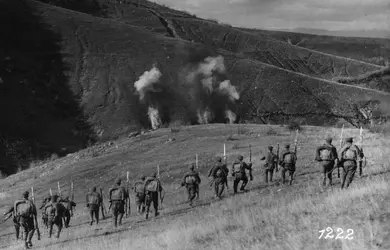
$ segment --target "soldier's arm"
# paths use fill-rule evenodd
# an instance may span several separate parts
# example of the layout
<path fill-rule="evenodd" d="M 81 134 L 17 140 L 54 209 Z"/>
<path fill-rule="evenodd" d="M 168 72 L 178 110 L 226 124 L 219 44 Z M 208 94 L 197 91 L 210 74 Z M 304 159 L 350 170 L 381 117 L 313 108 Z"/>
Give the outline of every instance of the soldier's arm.
<path fill-rule="evenodd" d="M 213 167 L 209 170 L 208 177 L 210 177 L 212 175 L 214 167 Z"/>
<path fill-rule="evenodd" d="M 198 174 L 197 172 L 196 177 L 199 185 L 201 183 L 201 179 L 199 175 L 199 172 Z"/>

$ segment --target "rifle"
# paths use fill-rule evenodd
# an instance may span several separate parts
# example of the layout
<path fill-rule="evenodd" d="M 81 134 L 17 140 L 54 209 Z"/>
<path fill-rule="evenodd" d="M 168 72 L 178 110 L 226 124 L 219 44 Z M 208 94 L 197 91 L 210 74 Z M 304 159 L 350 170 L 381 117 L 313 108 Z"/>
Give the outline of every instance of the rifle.
<path fill-rule="evenodd" d="M 105 219 L 105 213 L 104 213 L 106 209 L 105 208 L 103 197 L 103 193 L 102 188 L 100 188 L 101 202 L 101 211 L 103 219 Z"/>
<path fill-rule="evenodd" d="M 363 129 L 364 128 L 360 127 L 360 146 L 361 154 L 363 154 L 363 147 L 362 149 L 363 141 Z M 363 176 L 362 175 L 362 169 L 363 165 L 362 167 L 363 160 L 360 154 L 359 156 L 359 177 Z"/>
<path fill-rule="evenodd" d="M 251 144 L 249 144 L 249 153 L 250 163 L 252 163 L 252 155 Z M 253 181 L 252 171 L 251 169 L 250 176 Z"/>
<path fill-rule="evenodd" d="M 49 190 L 50 196 L 53 196 L 51 187 Z"/>
<path fill-rule="evenodd" d="M 74 185 L 72 180 L 71 185 L 71 202 L 74 202 Z M 73 209 L 74 209 L 72 205 L 71 207 L 71 217 L 73 217 L 74 213 L 73 214 Z"/>
<path fill-rule="evenodd" d="M 224 143 L 224 154 L 223 154 L 225 166 L 227 167 L 227 163 L 226 150 L 226 146 Z M 229 190 L 228 184 L 227 173 L 225 173 L 226 175 L 226 181 L 225 182 L 227 190 Z"/>
<path fill-rule="evenodd" d="M 343 139 L 344 125 L 345 124 L 343 124 L 341 132 L 340 141 L 340 148 L 341 150 Z M 338 173 L 337 171 L 338 177 L 339 179 L 340 177 L 340 170 L 338 165 L 337 168 Z M 339 163 L 338 164 L 339 166 Z"/>
<path fill-rule="evenodd" d="M 60 186 L 60 182 L 57 182 L 57 186 L 59 195 L 60 197 L 60 201 L 62 198 L 61 190 Z"/>
<path fill-rule="evenodd" d="M 279 170 L 279 168 L 278 168 L 280 163 L 279 154 L 280 154 L 279 150 L 280 151 L 279 143 L 277 143 L 277 157 L 276 172 L 280 171 Z"/>
<path fill-rule="evenodd" d="M 35 204 L 34 189 L 35 188 L 31 187 L 31 195 L 33 204 L 35 208 L 34 221 L 35 226 L 37 231 L 37 236 L 38 240 L 41 240 L 41 236 L 39 228 L 39 225 L 37 219 L 36 209 Z"/>
<path fill-rule="evenodd" d="M 199 171 L 198 158 L 198 154 L 196 154 L 196 168 L 199 175 Z M 199 198 L 199 185 L 198 183 L 198 188 L 196 190 L 196 194 L 198 200 Z"/>
<path fill-rule="evenodd" d="M 159 164 L 157 164 L 157 171 L 158 187 L 158 194 L 160 201 L 161 206 L 157 209 L 160 210 L 161 210 L 163 206 L 163 201 L 164 197 L 162 195 L 161 197 L 161 192 L 163 191 L 160 191 L 161 187 L 159 186 L 161 185 L 160 182 L 160 171 Z"/>
<path fill-rule="evenodd" d="M 294 154 L 297 155 L 297 149 L 298 139 L 299 131 L 297 128 L 296 132 L 296 136 L 294 142 Z"/>
<path fill-rule="evenodd" d="M 130 212 L 130 206 L 129 191 L 129 172 L 127 171 L 126 187 L 127 196 L 125 202 L 125 212 L 127 218 Z"/>

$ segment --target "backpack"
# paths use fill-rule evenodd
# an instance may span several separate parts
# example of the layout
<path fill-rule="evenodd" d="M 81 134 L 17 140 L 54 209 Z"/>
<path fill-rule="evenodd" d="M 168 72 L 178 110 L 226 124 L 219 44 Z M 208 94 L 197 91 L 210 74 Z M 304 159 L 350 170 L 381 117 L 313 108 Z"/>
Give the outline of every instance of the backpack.
<path fill-rule="evenodd" d="M 356 160 L 357 158 L 357 154 L 356 150 L 350 148 L 353 146 L 349 147 L 345 152 L 344 150 L 343 159 L 346 160 Z"/>
<path fill-rule="evenodd" d="M 51 205 L 47 207 L 45 211 L 48 216 L 55 216 L 56 211 L 56 207 L 52 204 Z"/>
<path fill-rule="evenodd" d="M 233 166 L 233 173 L 240 173 L 244 172 L 242 170 L 242 165 L 244 164 L 240 163 L 234 163 Z"/>
<path fill-rule="evenodd" d="M 157 179 L 152 180 L 148 181 L 148 183 L 146 185 L 145 190 L 148 191 L 152 192 L 156 192 L 158 191 L 159 183 Z"/>
<path fill-rule="evenodd" d="M 224 177 L 224 173 L 222 169 L 220 167 L 216 172 L 216 174 L 215 174 L 217 178 Z"/>
<path fill-rule="evenodd" d="M 144 193 L 144 183 L 140 181 L 138 183 L 137 181 L 134 185 L 134 189 L 136 193 Z"/>
<path fill-rule="evenodd" d="M 327 149 L 322 149 L 320 152 L 320 156 L 321 160 L 325 160 L 329 161 L 332 160 L 331 154 L 331 150 L 326 148 Z"/>
<path fill-rule="evenodd" d="M 188 175 L 185 180 L 185 183 L 188 184 L 195 184 L 197 181 L 196 177 L 193 175 Z"/>
<path fill-rule="evenodd" d="M 97 193 L 90 193 L 88 196 L 88 204 L 97 205 L 99 204 L 99 198 Z"/>
<path fill-rule="evenodd" d="M 124 195 L 123 191 L 121 187 L 117 187 L 115 188 L 114 188 L 110 191 L 111 199 L 112 200 L 116 201 L 117 200 L 124 200 Z"/>
<path fill-rule="evenodd" d="M 30 201 L 25 201 L 22 203 L 20 203 L 16 205 L 16 216 L 21 217 L 30 217 L 33 213 L 33 203 Z"/>
<path fill-rule="evenodd" d="M 294 164 L 294 158 L 292 153 L 290 152 L 288 153 L 284 156 L 284 163 L 287 164 Z"/>

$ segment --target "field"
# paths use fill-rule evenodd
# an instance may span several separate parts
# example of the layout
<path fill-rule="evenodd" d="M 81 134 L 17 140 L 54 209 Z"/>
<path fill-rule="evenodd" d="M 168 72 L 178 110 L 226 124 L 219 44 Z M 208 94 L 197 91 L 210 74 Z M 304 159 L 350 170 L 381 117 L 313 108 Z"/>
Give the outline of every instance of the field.
<path fill-rule="evenodd" d="M 217 249 L 326 249 L 388 249 L 389 243 L 389 179 L 390 168 L 388 158 L 389 138 L 364 131 L 364 149 L 368 162 L 362 178 L 356 177 L 349 190 L 339 190 L 340 180 L 333 174 L 335 186 L 331 188 L 321 187 L 322 177 L 319 167 L 314 161 L 313 147 L 321 144 L 326 135 L 334 136 L 334 144 L 338 145 L 340 129 L 336 128 L 304 127 L 299 136 L 297 173 L 293 186 L 280 185 L 280 175 L 276 174 L 275 183 L 264 185 L 261 157 L 266 151 L 267 145 L 293 143 L 295 134 L 285 127 L 266 125 L 212 125 L 178 127 L 174 130 L 162 129 L 133 138 L 120 140 L 96 146 L 9 177 L 0 183 L 2 212 L 9 205 L 11 197 L 16 197 L 24 190 L 34 186 L 38 202 L 48 192 L 48 188 L 56 189 L 56 184 L 59 180 L 65 193 L 68 189 L 70 180 L 75 182 L 77 209 L 70 228 L 64 230 L 59 240 L 48 240 L 42 226 L 43 240 L 34 242 L 37 249 Z M 166 193 L 160 216 L 146 221 L 136 214 L 124 219 L 124 223 L 119 229 L 113 229 L 109 217 L 97 226 L 89 227 L 84 198 L 86 190 L 93 185 L 104 188 L 105 193 L 117 176 L 124 177 L 127 170 L 131 172 L 131 183 L 142 174 L 149 174 L 156 170 L 156 164 L 160 164 L 161 177 Z M 231 182 L 225 199 L 219 202 L 212 199 L 213 194 L 208 185 L 207 173 L 214 156 L 222 155 L 224 142 L 226 144 L 228 163 L 241 153 L 248 162 L 249 150 L 248 145 L 252 144 L 252 161 L 254 165 L 254 181 L 249 183 L 250 192 L 231 197 Z M 199 170 L 202 178 L 201 197 L 192 209 L 185 203 L 186 197 L 185 189 L 178 187 L 189 163 L 195 162 L 195 153 L 199 154 Z M 319 239 L 319 230 L 332 227 L 336 234 L 336 228 L 344 229 L 344 238 L 348 229 L 353 229 L 353 240 Z M 13 241 L 11 221 L 1 225 L 1 246 L 17 249 L 22 245 Z M 359 131 L 355 129 L 345 129 L 345 136 L 353 136 L 357 141 Z M 135 213 L 134 203 L 131 211 Z"/>

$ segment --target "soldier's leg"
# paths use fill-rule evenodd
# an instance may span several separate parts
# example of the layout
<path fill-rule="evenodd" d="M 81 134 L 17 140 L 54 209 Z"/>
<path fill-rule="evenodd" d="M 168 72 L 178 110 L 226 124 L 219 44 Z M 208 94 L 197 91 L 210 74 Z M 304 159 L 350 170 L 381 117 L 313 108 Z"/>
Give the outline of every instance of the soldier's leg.
<path fill-rule="evenodd" d="M 215 180 L 214 183 L 214 187 L 215 197 L 218 197 L 219 190 L 219 186 L 217 182 L 217 180 Z"/>
<path fill-rule="evenodd" d="M 293 185 L 292 184 L 294 177 L 295 170 L 290 170 L 289 172 L 290 180 L 289 185 Z"/>
<path fill-rule="evenodd" d="M 352 182 L 357 169 L 357 166 L 356 165 L 348 167 L 348 170 L 346 180 L 345 187 L 348 188 L 351 183 Z"/>
<path fill-rule="evenodd" d="M 147 220 L 149 215 L 151 202 L 150 194 L 147 194 L 145 197 L 146 213 L 145 217 Z"/>
<path fill-rule="evenodd" d="M 112 206 L 113 218 L 112 216 L 113 220 L 114 227 L 117 227 L 118 215 L 118 208 L 116 200 L 115 203 L 113 200 Z"/>
<path fill-rule="evenodd" d="M 268 169 L 265 169 L 264 174 L 264 182 L 267 183 L 268 183 Z"/>
<path fill-rule="evenodd" d="M 94 221 L 94 209 L 93 211 L 92 207 L 89 207 L 90 222 L 91 227 L 92 226 Z"/>
<path fill-rule="evenodd" d="M 32 219 L 30 219 L 28 224 L 29 226 L 29 230 L 27 240 L 28 246 L 31 247 L 32 245 L 32 239 L 35 231 L 34 220 Z"/>
<path fill-rule="evenodd" d="M 99 208 L 98 206 L 95 210 L 95 214 L 96 224 L 99 224 Z"/>
<path fill-rule="evenodd" d="M 248 180 L 247 176 L 243 176 L 241 177 L 242 183 L 240 190 L 242 191 L 245 191 L 245 188 L 248 182 Z"/>
<path fill-rule="evenodd" d="M 50 239 L 52 235 L 53 228 L 54 222 L 53 224 L 53 219 L 51 218 L 49 219 L 48 217 L 48 229 L 49 233 L 48 231 L 49 237 Z"/>
<path fill-rule="evenodd" d="M 199 184 L 195 185 L 196 199 L 199 199 L 199 185 L 197 185 Z"/>
<path fill-rule="evenodd" d="M 66 218 L 66 228 L 70 227 L 69 226 L 70 221 L 71 217 L 71 215 L 69 211 Z"/>
<path fill-rule="evenodd" d="M 192 206 L 193 202 L 194 198 L 195 200 L 196 194 L 196 188 L 197 187 L 193 186 L 189 188 L 190 190 L 189 189 L 190 195 L 190 206 Z"/>
<path fill-rule="evenodd" d="M 190 187 L 188 186 L 186 187 L 187 191 L 187 201 L 190 201 L 191 194 L 190 191 Z"/>
<path fill-rule="evenodd" d="M 233 183 L 233 188 L 234 194 L 237 193 L 238 183 L 239 185 L 240 179 L 237 175 L 236 177 L 235 175 Z"/>
<path fill-rule="evenodd" d="M 57 233 L 56 238 L 58 239 L 60 236 L 61 230 L 62 232 L 63 223 L 61 218 L 59 219 L 58 219 L 56 224 L 57 226 Z"/>
<path fill-rule="evenodd" d="M 325 186 L 326 184 L 327 172 L 327 168 L 325 163 L 323 162 L 321 162 L 322 172 L 323 176 L 323 180 L 322 185 Z"/>
<path fill-rule="evenodd" d="M 270 169 L 269 172 L 269 181 L 272 182 L 273 180 L 273 175 L 274 169 Z"/>
<path fill-rule="evenodd" d="M 218 197 L 221 198 L 225 187 L 225 184 L 222 180 L 220 183 L 219 181 L 218 187 L 219 185 L 218 190 L 219 188 L 218 192 L 219 190 L 218 194 Z"/>
<path fill-rule="evenodd" d="M 341 184 L 341 189 L 342 189 L 344 188 L 347 175 L 347 167 L 343 166 L 342 168 L 341 166 L 341 179 L 342 177 Z"/>
<path fill-rule="evenodd" d="M 332 170 L 334 167 L 334 162 L 331 162 L 327 168 L 327 177 L 329 181 L 329 184 L 327 185 L 331 186 L 332 184 Z"/>
<path fill-rule="evenodd" d="M 285 179 L 286 169 L 284 168 L 283 167 L 281 171 L 282 183 L 285 184 Z"/>
<path fill-rule="evenodd" d="M 158 216 L 159 215 L 158 208 L 158 204 L 159 202 L 158 197 L 158 193 L 156 192 L 157 193 L 153 193 L 152 198 L 153 196 L 153 205 L 155 213 L 155 216 Z"/>

